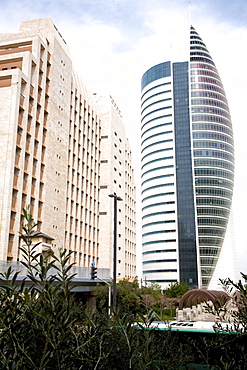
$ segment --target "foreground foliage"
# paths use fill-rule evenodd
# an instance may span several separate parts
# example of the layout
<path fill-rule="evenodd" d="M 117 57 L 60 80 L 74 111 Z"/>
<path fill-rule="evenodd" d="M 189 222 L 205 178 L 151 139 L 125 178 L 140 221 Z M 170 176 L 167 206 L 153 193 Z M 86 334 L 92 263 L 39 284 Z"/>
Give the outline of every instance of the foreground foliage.
<path fill-rule="evenodd" d="M 1 274 L 0 298 L 1 302 L 0 313 L 0 359 L 1 369 L 11 370 L 18 369 L 33 370 L 64 369 L 68 370 L 77 369 L 155 369 L 157 363 L 165 355 L 170 362 L 169 368 L 174 369 L 179 363 L 183 364 L 185 360 L 183 356 L 180 357 L 171 350 L 171 342 L 168 337 L 164 341 L 164 346 L 158 351 L 159 341 L 153 329 L 148 330 L 144 329 L 152 320 L 151 316 L 142 317 L 143 326 L 138 329 L 133 326 L 133 317 L 135 296 L 134 291 L 130 300 L 123 300 L 128 308 L 129 314 L 114 314 L 114 321 L 103 313 L 90 311 L 75 300 L 71 290 L 71 281 L 74 277 L 69 273 L 72 266 L 68 264 L 70 254 L 61 252 L 59 257 L 37 253 L 39 243 L 33 243 L 33 239 L 38 236 L 36 229 L 37 224 L 34 223 L 30 214 L 24 210 L 26 222 L 23 227 L 21 254 L 22 264 L 27 270 L 26 278 L 20 282 L 19 273 L 12 271 L 11 267 L 5 272 Z M 124 293 L 126 282 L 122 282 Z"/>
<path fill-rule="evenodd" d="M 23 233 L 22 237 L 24 244 L 22 251 L 23 264 L 27 270 L 27 279 L 18 284 L 18 273 L 14 273 L 10 268 L 6 272 L 1 274 L 0 301 L 0 367 L 4 370 L 76 370 L 80 369 L 125 370 L 129 369 L 140 370 L 147 369 L 182 370 L 194 369 L 188 364 L 193 363 L 208 365 L 207 369 L 244 369 L 247 362 L 246 353 L 246 346 L 242 336 L 222 335 L 201 336 L 175 333 L 170 331 L 160 332 L 150 328 L 153 318 L 153 311 L 148 310 L 150 304 L 142 305 L 137 284 L 131 286 L 125 281 L 120 284 L 122 291 L 118 292 L 127 309 L 114 313 L 114 318 L 109 318 L 104 311 L 90 311 L 77 302 L 71 292 L 70 283 L 73 277 L 70 273 L 71 266 L 68 262 L 70 255 L 62 252 L 58 258 L 54 256 L 45 256 L 36 252 L 38 244 L 32 244 L 33 237 L 37 235 L 31 215 L 25 212 L 26 223 L 23 227 Z M 159 288 L 155 285 L 153 297 L 154 301 L 160 294 Z M 133 324 L 137 313 L 141 323 L 138 328 Z M 142 290 L 142 295 L 150 296 L 150 290 L 146 289 Z M 131 288 L 129 299 L 124 292 Z M 241 312 L 241 317 L 245 317 L 245 312 Z"/>

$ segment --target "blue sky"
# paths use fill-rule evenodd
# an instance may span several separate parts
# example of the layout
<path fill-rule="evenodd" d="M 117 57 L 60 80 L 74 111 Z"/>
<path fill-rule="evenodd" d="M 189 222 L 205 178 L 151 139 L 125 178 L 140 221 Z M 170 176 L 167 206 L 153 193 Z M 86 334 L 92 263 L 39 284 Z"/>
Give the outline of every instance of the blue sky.
<path fill-rule="evenodd" d="M 247 147 L 246 143 L 247 131 L 247 74 L 246 70 L 247 50 L 247 0 L 194 0 L 189 1 L 181 0 L 74 0 L 67 1 L 61 0 L 46 1 L 38 0 L 0 0 L 0 32 L 18 32 L 20 21 L 48 17 L 52 19 L 67 42 L 75 68 L 91 91 L 102 91 L 111 94 L 122 112 L 126 128 L 133 150 L 133 161 L 135 165 L 137 189 L 139 195 L 139 171 L 140 163 L 139 146 L 135 144 L 140 136 L 140 80 L 143 73 L 151 66 L 167 60 L 182 61 L 187 59 L 189 42 L 189 7 L 191 16 L 191 22 L 206 44 L 215 62 L 221 76 L 228 97 L 234 129 L 236 156 L 236 170 L 234 204 L 234 216 L 238 269 L 247 273 L 247 240 L 245 235 L 247 200 Z"/>
<path fill-rule="evenodd" d="M 238 26 L 246 27 L 247 3 L 245 0 L 237 0 L 233 1 L 227 0 L 191 0 L 190 2 L 185 0 L 124 0 L 72 0 L 68 1 L 64 0 L 34 0 L 31 2 L 28 0 L 16 1 L 18 0 L 1 0 L 1 19 L 8 15 L 8 22 L 10 25 L 21 19 L 22 15 L 30 16 L 34 18 L 51 16 L 55 22 L 60 22 L 61 19 L 73 21 L 76 25 L 85 21 L 85 18 L 92 19 L 95 21 L 102 22 L 121 29 L 126 35 L 132 31 L 136 36 L 138 33 L 145 32 L 145 20 L 146 16 L 150 11 L 159 12 L 160 8 L 164 10 L 176 7 L 178 13 L 188 8 L 189 3 L 192 10 L 192 16 L 201 13 L 219 22 L 223 21 Z"/>
<path fill-rule="evenodd" d="M 135 30 L 135 32 L 143 31 L 143 19 L 148 12 L 152 10 L 157 11 L 160 9 L 168 9 L 172 6 L 177 8 L 178 12 L 188 7 L 189 1 L 181 0 L 174 0 L 172 1 L 162 0 L 72 0 L 68 1 L 64 0 L 34 0 L 31 2 L 27 0 L 18 1 L 14 0 L 2 0 L 0 1 L 3 14 L 13 15 L 14 9 L 14 19 L 17 20 L 21 14 L 32 15 L 36 17 L 52 16 L 56 22 L 62 19 L 72 20 L 78 24 L 83 21 L 85 16 L 95 20 L 108 23 L 109 25 L 116 26 L 126 31 Z M 220 21 L 226 21 L 237 26 L 246 26 L 247 4 L 245 0 L 237 0 L 233 1 L 227 0 L 199 0 L 196 1 L 190 0 L 191 8 L 195 8 L 207 15 Z"/>

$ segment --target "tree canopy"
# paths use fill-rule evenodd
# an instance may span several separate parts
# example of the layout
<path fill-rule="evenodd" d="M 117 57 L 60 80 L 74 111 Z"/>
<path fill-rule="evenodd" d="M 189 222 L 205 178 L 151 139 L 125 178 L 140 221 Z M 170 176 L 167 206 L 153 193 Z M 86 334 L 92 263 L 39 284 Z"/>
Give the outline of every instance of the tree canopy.
<path fill-rule="evenodd" d="M 180 283 L 176 282 L 176 283 L 170 285 L 170 287 L 164 290 L 164 294 L 166 297 L 175 298 L 180 298 L 190 289 L 188 285 L 185 283 Z"/>

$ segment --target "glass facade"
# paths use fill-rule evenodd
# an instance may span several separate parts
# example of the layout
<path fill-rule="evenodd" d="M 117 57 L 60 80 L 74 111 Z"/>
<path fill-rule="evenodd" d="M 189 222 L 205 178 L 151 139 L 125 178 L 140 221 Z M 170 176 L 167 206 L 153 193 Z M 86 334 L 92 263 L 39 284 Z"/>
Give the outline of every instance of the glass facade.
<path fill-rule="evenodd" d="M 185 282 L 192 287 L 198 287 L 198 261 L 196 235 L 194 191 L 191 149 L 191 138 L 190 123 L 189 102 L 190 98 L 189 93 L 189 77 L 188 73 L 189 65 L 188 61 L 181 63 L 173 63 L 174 109 L 175 135 L 176 159 L 176 170 L 177 204 L 178 226 L 179 254 L 179 259 L 180 281 Z"/>
<path fill-rule="evenodd" d="M 222 83 L 215 65 L 205 45 L 195 30 L 191 26 L 190 41 L 190 61 L 179 63 L 164 62 L 151 68 L 142 76 L 142 117 L 141 121 L 142 139 L 142 189 L 143 255 L 143 278 L 147 281 L 160 283 L 163 288 L 176 281 L 186 282 L 192 287 L 208 288 L 218 262 L 225 236 L 232 203 L 234 172 L 234 144 L 232 126 L 228 104 Z"/>
<path fill-rule="evenodd" d="M 209 284 L 219 257 L 228 223 L 232 200 L 234 172 L 234 158 L 233 135 L 230 114 L 224 90 L 218 72 L 210 55 L 205 45 L 193 27 L 191 27 L 190 34 L 190 38 L 191 52 L 190 56 L 191 92 L 191 107 L 193 142 L 193 152 L 194 160 L 197 215 L 200 255 L 202 287 L 207 288 Z M 202 47 L 205 59 L 201 60 L 201 51 Z M 196 148 L 203 148 L 201 151 Z"/>
<path fill-rule="evenodd" d="M 171 76 L 171 63 L 169 62 L 163 62 L 165 63 L 161 63 L 151 68 L 147 71 L 145 73 L 142 78 L 142 81 L 141 86 L 142 90 L 149 84 L 154 81 L 156 81 L 162 78 Z"/>
<path fill-rule="evenodd" d="M 151 68 L 144 74 L 142 81 L 142 102 L 141 107 L 142 111 L 141 126 L 142 132 L 141 136 L 142 140 L 142 163 L 141 167 L 142 177 L 142 207 L 143 269 L 144 279 L 150 282 L 155 281 L 162 285 L 179 280 L 177 244 L 176 197 L 176 188 L 174 179 L 176 170 L 175 162 L 173 108 L 173 98 L 171 62 L 165 62 Z"/>

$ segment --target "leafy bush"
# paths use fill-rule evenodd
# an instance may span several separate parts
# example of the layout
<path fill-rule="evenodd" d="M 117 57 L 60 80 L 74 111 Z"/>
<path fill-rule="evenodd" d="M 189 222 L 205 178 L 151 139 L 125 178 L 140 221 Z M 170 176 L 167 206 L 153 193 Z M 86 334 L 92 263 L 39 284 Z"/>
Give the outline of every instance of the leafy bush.
<path fill-rule="evenodd" d="M 173 359 L 177 358 L 176 363 L 184 363 L 184 356 L 178 359 L 172 349 L 166 335 L 163 339 L 163 346 L 159 347 L 160 342 L 154 329 L 146 330 L 152 320 L 150 316 L 143 316 L 139 310 L 141 302 L 141 295 L 137 284 L 131 284 L 127 281 L 122 281 L 119 285 L 118 298 L 122 303 L 122 311 L 114 314 L 114 321 L 102 312 L 89 311 L 74 299 L 71 289 L 71 281 L 74 277 L 69 273 L 72 266 L 68 264 L 70 254 L 61 251 L 59 258 L 53 255 L 44 256 L 36 251 L 39 243 L 33 243 L 33 238 L 37 237 L 36 226 L 27 210 L 23 210 L 27 222 L 23 226 L 23 233 L 21 237 L 24 243 L 21 249 L 23 259 L 22 264 L 27 268 L 27 277 L 19 283 L 19 273 L 12 271 L 10 267 L 5 273 L 1 273 L 0 297 L 1 301 L 0 314 L 0 362 L 2 370 L 35 370 L 62 369 L 71 370 L 84 369 L 88 370 L 95 369 L 117 370 L 138 369 L 163 369 L 156 364 L 161 361 L 164 354 L 173 364 Z M 137 329 L 133 324 L 135 316 L 132 312 L 137 312 L 144 324 Z M 127 308 L 130 314 L 124 312 L 123 307 Z M 169 369 L 176 368 L 169 365 Z"/>
<path fill-rule="evenodd" d="M 122 281 L 118 286 L 118 300 L 120 307 L 119 312 L 114 312 L 113 318 L 109 318 L 103 311 L 89 310 L 76 301 L 71 291 L 71 281 L 74 277 L 69 273 L 72 265 L 68 264 L 70 254 L 61 251 L 59 258 L 52 255 L 45 256 L 37 252 L 38 243 L 34 244 L 32 239 L 38 234 L 35 230 L 37 225 L 32 221 L 32 216 L 25 210 L 26 223 L 23 228 L 22 264 L 27 268 L 27 278 L 20 282 L 19 273 L 12 271 L 10 267 L 5 273 L 1 273 L 0 298 L 1 302 L 0 311 L 0 367 L 4 370 L 85 370 L 144 370 L 178 370 L 193 368 L 188 364 L 193 363 L 205 365 L 212 369 L 244 369 L 247 361 L 245 337 L 241 336 L 188 335 L 169 331 L 157 331 L 150 326 L 154 317 L 152 311 L 148 310 L 150 302 L 154 302 L 154 306 L 158 313 L 161 305 L 168 305 L 161 299 L 170 300 L 175 298 L 165 297 L 157 286 L 139 289 L 137 282 Z M 239 286 L 242 297 L 238 319 L 246 324 L 246 286 Z M 138 328 L 134 323 L 137 317 L 140 321 Z M 146 296 L 146 305 L 142 302 Z"/>

